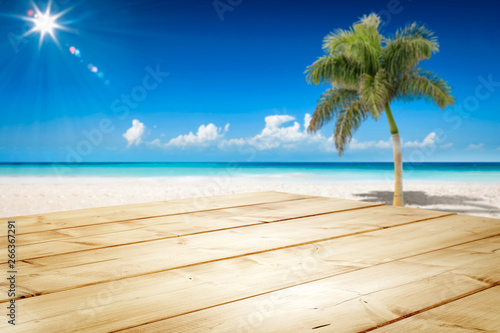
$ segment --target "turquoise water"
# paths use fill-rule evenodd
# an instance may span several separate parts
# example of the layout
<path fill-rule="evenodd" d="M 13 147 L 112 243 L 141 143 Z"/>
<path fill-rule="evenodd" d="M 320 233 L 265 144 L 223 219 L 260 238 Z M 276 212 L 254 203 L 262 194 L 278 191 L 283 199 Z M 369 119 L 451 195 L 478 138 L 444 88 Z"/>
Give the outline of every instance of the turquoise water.
<path fill-rule="evenodd" d="M 0 164 L 0 176 L 6 177 L 35 176 L 77 176 L 108 177 L 195 177 L 199 176 L 226 177 L 247 177 L 259 180 L 273 179 L 271 180 L 290 179 L 301 181 L 334 181 L 383 180 L 392 178 L 393 172 L 393 163 L 91 163 L 74 165 L 62 164 Z M 446 181 L 461 181 L 500 182 L 500 163 L 426 163 L 424 164 L 406 164 L 404 168 L 404 179 Z"/>

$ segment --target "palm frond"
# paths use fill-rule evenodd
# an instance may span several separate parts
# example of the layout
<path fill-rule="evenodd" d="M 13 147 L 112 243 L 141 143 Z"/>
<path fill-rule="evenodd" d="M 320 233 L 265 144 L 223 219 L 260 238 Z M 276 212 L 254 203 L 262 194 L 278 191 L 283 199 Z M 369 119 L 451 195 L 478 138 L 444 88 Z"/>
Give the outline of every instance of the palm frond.
<path fill-rule="evenodd" d="M 339 111 L 335 125 L 334 136 L 334 140 L 339 156 L 342 156 L 344 152 L 347 148 L 354 134 L 365 119 L 366 120 L 370 114 L 367 107 L 363 104 L 361 100 L 355 100 L 345 108 Z"/>
<path fill-rule="evenodd" d="M 439 107 L 443 109 L 447 106 L 454 104 L 454 98 L 452 95 L 452 89 L 447 83 L 447 82 L 440 78 L 434 73 L 432 71 L 420 69 L 404 74 L 396 90 L 396 98 L 403 101 L 410 101 L 417 99 L 424 98 L 426 101 L 435 103 Z"/>
<path fill-rule="evenodd" d="M 380 61 L 382 50 L 380 46 L 375 43 L 366 40 L 358 39 L 352 43 L 345 53 L 350 57 L 358 61 L 362 66 L 363 71 L 370 74 L 374 75 L 381 67 L 381 61 Z"/>
<path fill-rule="evenodd" d="M 391 82 L 387 73 L 382 69 L 374 76 L 364 73 L 362 77 L 359 90 L 363 103 L 368 106 L 369 109 L 374 118 L 377 119 L 381 113 L 384 107 L 390 100 L 392 96 Z"/>
<path fill-rule="evenodd" d="M 362 69 L 360 64 L 356 61 L 343 54 L 340 54 L 335 57 L 329 56 L 324 56 L 320 58 L 305 70 L 307 82 L 317 84 L 332 83 L 341 86 L 355 85 L 358 83 Z"/>
<path fill-rule="evenodd" d="M 337 116 L 340 111 L 345 109 L 355 101 L 359 99 L 358 95 L 356 90 L 340 89 L 327 89 L 322 95 L 318 103 L 314 112 L 308 128 L 308 132 L 317 132 L 322 126 L 331 121 Z"/>
<path fill-rule="evenodd" d="M 381 20 L 380 16 L 375 13 L 371 13 L 368 15 L 363 15 L 357 23 L 357 24 L 361 24 L 368 27 L 378 31 L 378 27 L 379 28 L 381 24 Z"/>
<path fill-rule="evenodd" d="M 352 42 L 356 40 L 356 37 L 353 30 L 336 29 L 331 33 L 326 36 L 323 41 L 323 47 L 324 51 L 331 55 L 335 55 L 344 52 L 349 46 Z"/>
<path fill-rule="evenodd" d="M 335 59 L 330 56 L 326 55 L 317 59 L 312 65 L 308 66 L 305 72 L 306 76 L 306 79 L 309 84 L 314 84 L 318 85 L 319 84 L 330 83 L 334 79 L 333 75 L 333 71 L 334 63 Z"/>
<path fill-rule="evenodd" d="M 427 40 L 433 43 L 436 48 L 440 48 L 438 43 L 437 38 L 434 34 L 434 32 L 429 29 L 424 25 L 420 25 L 415 22 L 407 25 L 403 28 L 398 29 L 395 35 L 395 39 L 410 40 L 418 39 L 419 38 Z"/>
<path fill-rule="evenodd" d="M 428 29 L 423 25 L 418 25 L 415 23 L 397 31 L 393 39 L 389 38 L 385 39 L 385 45 L 382 56 L 383 60 L 384 68 L 391 73 L 395 74 L 403 72 L 417 65 L 420 61 L 431 58 L 432 54 L 439 51 L 439 45 L 437 39 L 432 31 Z"/>
<path fill-rule="evenodd" d="M 365 16 L 349 30 L 338 29 L 325 37 L 323 47 L 330 56 L 336 57 L 339 55 L 344 55 L 357 62 L 361 65 L 362 70 L 373 75 L 377 72 L 381 65 L 380 61 L 382 50 L 382 37 L 378 30 L 380 23 L 380 18 L 375 14 L 370 14 L 369 16 Z"/>

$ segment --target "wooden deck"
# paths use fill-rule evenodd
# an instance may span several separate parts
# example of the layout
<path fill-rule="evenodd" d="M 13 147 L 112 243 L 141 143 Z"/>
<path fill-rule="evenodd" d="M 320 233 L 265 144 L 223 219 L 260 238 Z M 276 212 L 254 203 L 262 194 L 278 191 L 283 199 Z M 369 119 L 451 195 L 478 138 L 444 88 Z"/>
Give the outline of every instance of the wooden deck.
<path fill-rule="evenodd" d="M 0 298 L 2 304 L 0 332 L 308 332 L 500 332 L 500 220 L 408 208 L 399 208 L 372 203 L 272 192 L 255 193 L 111 207 L 1 219 L 5 229 L 8 220 L 16 221 L 16 326 L 9 325 L 5 319 L 9 287 L 2 278 Z M 7 275 L 7 237 L 0 237 L 2 252 L 2 270 Z"/>

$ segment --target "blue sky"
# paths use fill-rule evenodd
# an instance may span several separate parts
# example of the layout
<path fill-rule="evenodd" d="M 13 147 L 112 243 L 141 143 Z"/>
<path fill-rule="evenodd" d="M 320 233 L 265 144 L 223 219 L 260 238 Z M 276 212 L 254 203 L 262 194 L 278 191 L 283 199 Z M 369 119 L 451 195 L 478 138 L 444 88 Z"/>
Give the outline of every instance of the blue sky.
<path fill-rule="evenodd" d="M 254 161 L 392 161 L 389 129 L 385 118 L 364 123 L 356 134 L 349 150 L 340 158 L 333 149 L 331 123 L 315 136 L 304 134 L 304 124 L 325 87 L 308 85 L 303 74 L 306 67 L 322 55 L 322 38 L 335 28 L 347 28 L 361 16 L 373 12 L 380 13 L 385 22 L 384 33 L 391 34 L 399 27 L 415 21 L 424 23 L 439 36 L 440 52 L 422 64 L 447 80 L 452 87 L 457 101 L 456 106 L 443 111 L 425 101 L 392 105 L 404 144 L 404 159 L 411 162 L 454 161 L 500 161 L 500 67 L 497 62 L 500 46 L 499 5 L 491 1 L 373 1 L 273 1 L 251 0 L 104 1 L 53 0 L 53 13 L 67 11 L 56 22 L 66 28 L 55 30 L 57 42 L 47 35 L 40 45 L 38 32 L 21 38 L 24 29 L 32 27 L 20 18 L 33 8 L 32 2 L 23 1 L 1 1 L 0 40 L 0 95 L 2 99 L 0 133 L 0 162 Z M 80 58 L 70 52 L 72 45 L 80 51 Z M 44 1 L 34 3 L 44 10 Z"/>

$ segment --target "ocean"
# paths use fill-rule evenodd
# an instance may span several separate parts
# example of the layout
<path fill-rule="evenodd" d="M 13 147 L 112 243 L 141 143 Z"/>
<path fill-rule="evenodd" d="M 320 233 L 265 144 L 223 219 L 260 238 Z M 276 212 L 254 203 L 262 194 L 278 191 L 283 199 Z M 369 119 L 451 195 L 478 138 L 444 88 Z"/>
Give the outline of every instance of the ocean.
<path fill-rule="evenodd" d="M 154 177 L 184 179 L 195 179 L 199 177 L 231 177 L 267 181 L 265 180 L 284 181 L 348 181 L 387 180 L 393 178 L 393 163 L 387 163 L 184 163 L 176 162 L 174 163 L 88 163 L 82 164 L 8 163 L 0 164 L 0 177 L 12 179 L 22 177 L 34 178 L 55 177 L 79 177 L 106 178 L 121 177 L 125 178 L 136 177 Z M 404 164 L 404 180 L 472 182 L 500 182 L 500 163 L 424 163 L 420 164 Z"/>

